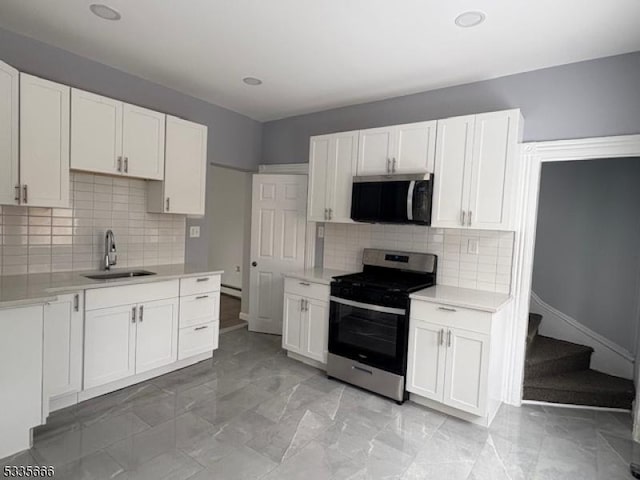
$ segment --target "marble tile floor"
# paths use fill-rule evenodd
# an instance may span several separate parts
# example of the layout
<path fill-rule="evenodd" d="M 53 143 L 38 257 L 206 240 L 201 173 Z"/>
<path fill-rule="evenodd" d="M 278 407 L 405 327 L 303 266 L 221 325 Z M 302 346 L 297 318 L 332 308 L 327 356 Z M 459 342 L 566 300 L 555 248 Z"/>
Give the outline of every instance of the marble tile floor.
<path fill-rule="evenodd" d="M 52 414 L 47 425 L 36 429 L 33 449 L 0 461 L 0 465 L 55 465 L 57 479 L 241 480 L 436 479 L 456 480 L 507 479 L 629 479 L 628 467 L 634 453 L 628 414 L 529 406 L 521 408 L 503 406 L 490 429 L 484 429 L 409 403 L 402 405 L 326 378 L 320 371 L 287 358 L 280 348 L 280 338 L 237 330 L 221 335 L 220 348 L 211 360 Z"/>

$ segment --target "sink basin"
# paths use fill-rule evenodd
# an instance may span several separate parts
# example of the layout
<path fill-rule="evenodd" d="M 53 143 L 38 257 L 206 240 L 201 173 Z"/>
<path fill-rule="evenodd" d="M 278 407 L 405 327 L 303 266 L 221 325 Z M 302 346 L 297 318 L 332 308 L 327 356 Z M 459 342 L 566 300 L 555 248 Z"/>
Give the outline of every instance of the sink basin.
<path fill-rule="evenodd" d="M 133 270 L 131 271 L 124 271 L 110 272 L 95 274 L 84 275 L 84 277 L 95 280 L 102 280 L 117 279 L 139 277 L 144 276 L 155 275 L 155 273 L 150 271 L 142 270 Z"/>

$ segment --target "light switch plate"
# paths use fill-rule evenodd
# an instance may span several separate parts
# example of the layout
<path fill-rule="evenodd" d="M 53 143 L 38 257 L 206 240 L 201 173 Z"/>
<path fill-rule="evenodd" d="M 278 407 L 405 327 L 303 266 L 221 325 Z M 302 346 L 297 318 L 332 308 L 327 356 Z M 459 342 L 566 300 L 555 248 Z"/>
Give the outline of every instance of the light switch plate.
<path fill-rule="evenodd" d="M 191 226 L 190 229 L 189 234 L 190 238 L 199 238 L 200 236 L 200 226 Z"/>
<path fill-rule="evenodd" d="M 477 255 L 479 252 L 479 241 L 476 239 L 469 239 L 468 242 L 468 246 L 467 253 Z"/>
<path fill-rule="evenodd" d="M 319 226 L 317 230 L 317 234 L 318 238 L 324 238 L 324 232 L 325 234 L 324 226 Z"/>

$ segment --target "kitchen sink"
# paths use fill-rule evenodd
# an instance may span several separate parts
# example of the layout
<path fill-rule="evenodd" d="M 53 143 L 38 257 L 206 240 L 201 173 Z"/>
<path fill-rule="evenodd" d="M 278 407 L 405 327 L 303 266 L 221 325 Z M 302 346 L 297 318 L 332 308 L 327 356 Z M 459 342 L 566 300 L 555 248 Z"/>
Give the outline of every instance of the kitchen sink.
<path fill-rule="evenodd" d="M 130 271 L 124 271 L 110 272 L 95 274 L 84 275 L 84 277 L 95 280 L 104 280 L 117 279 L 139 277 L 144 276 L 155 275 L 155 273 L 150 271 L 142 270 L 132 270 Z"/>

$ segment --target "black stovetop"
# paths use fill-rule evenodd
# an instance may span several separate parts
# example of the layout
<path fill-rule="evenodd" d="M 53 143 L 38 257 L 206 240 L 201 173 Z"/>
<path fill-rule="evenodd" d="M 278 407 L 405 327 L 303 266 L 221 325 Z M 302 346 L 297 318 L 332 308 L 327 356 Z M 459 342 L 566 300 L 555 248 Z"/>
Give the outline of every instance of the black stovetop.
<path fill-rule="evenodd" d="M 407 294 L 435 285 L 435 275 L 432 273 L 422 273 L 405 271 L 391 268 L 365 266 L 362 272 L 334 277 L 334 282 L 340 285 L 360 286 L 361 287 L 381 289 L 392 292 L 406 293 Z"/>

